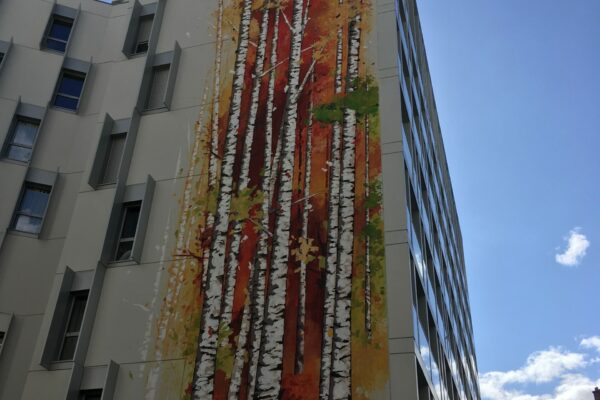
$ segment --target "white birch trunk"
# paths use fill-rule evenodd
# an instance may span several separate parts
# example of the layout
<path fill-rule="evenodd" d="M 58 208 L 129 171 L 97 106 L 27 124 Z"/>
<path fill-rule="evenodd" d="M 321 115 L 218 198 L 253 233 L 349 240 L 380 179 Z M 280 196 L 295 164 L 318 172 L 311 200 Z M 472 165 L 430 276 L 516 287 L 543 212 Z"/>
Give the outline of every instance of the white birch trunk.
<path fill-rule="evenodd" d="M 371 280 L 370 257 L 370 239 L 369 235 L 366 235 L 365 242 L 365 325 L 369 341 L 372 337 L 371 301 Z M 369 149 L 370 143 L 370 130 L 369 117 L 365 116 L 365 165 L 365 199 L 368 199 L 370 192 L 370 183 L 369 179 L 370 159 Z M 365 226 L 368 227 L 370 222 L 370 208 L 365 208 Z"/>
<path fill-rule="evenodd" d="M 266 3 L 262 13 L 262 18 L 254 72 L 249 115 L 244 144 L 242 163 L 238 188 L 238 193 L 248 188 L 250 163 L 255 130 L 255 125 L 259 104 L 259 99 L 266 52 L 267 38 L 269 19 L 269 9 Z M 233 231 L 233 235 L 230 247 L 224 302 L 220 325 L 228 328 L 231 324 L 236 280 L 239 264 L 238 260 L 241 242 L 243 221 L 235 221 Z M 228 398 L 232 400 L 237 399 L 241 382 L 247 336 L 247 329 L 243 323 L 249 324 L 249 318 L 246 317 L 247 304 L 244 308 L 242 325 L 238 340 L 236 354 L 230 384 Z M 225 344 L 229 339 L 223 338 Z M 244 321 L 245 316 L 248 320 Z"/>
<path fill-rule="evenodd" d="M 218 136 L 219 128 L 220 106 L 220 92 L 221 88 L 220 81 L 221 66 L 222 60 L 223 35 L 222 31 L 224 6 L 224 0 L 219 0 L 218 9 L 216 43 L 216 52 L 214 72 L 212 107 L 211 135 L 209 161 L 209 192 L 215 189 L 217 182 L 219 137 Z M 204 291 L 207 275 L 210 251 L 204 250 L 203 259 L 202 284 L 202 291 Z M 214 224 L 214 216 L 213 211 L 209 210 L 204 230 L 210 232 Z"/>
<path fill-rule="evenodd" d="M 278 6 L 276 11 L 270 59 L 271 70 L 269 78 L 264 153 L 264 173 L 261 184 L 261 189 L 263 193 L 263 201 L 261 207 L 261 228 L 258 245 L 256 262 L 253 271 L 253 277 L 251 281 L 252 307 L 245 307 L 242 324 L 242 328 L 246 333 L 250 328 L 250 313 L 253 321 L 253 332 L 250 353 L 248 387 L 248 399 L 253 399 L 255 390 L 262 335 L 262 330 L 264 319 L 265 307 L 266 277 L 268 253 L 270 210 L 272 202 L 271 175 L 274 175 L 274 163 L 272 159 L 273 124 L 274 102 L 276 78 L 276 68 L 278 56 L 277 51 L 279 37 L 279 23 L 281 10 Z M 244 354 L 236 354 L 236 363 L 243 363 L 243 359 L 237 360 Z"/>
<path fill-rule="evenodd" d="M 194 399 L 210 399 L 213 393 L 216 357 L 221 306 L 226 244 L 233 187 L 233 173 L 240 120 L 241 106 L 245 71 L 249 40 L 249 33 L 252 11 L 252 0 L 244 0 L 242 10 L 237 53 L 236 57 L 231 100 L 225 147 L 221 170 L 221 181 L 207 273 L 207 279 L 204 296 L 198 353 L 199 357 L 196 361 L 196 379 L 194 387 Z"/>
<path fill-rule="evenodd" d="M 340 191 L 340 221 L 339 260 L 338 276 L 336 286 L 336 297 L 331 382 L 332 387 L 331 400 L 346 400 L 351 398 L 351 298 L 354 235 L 355 165 L 356 111 L 351 109 L 345 109 L 343 119 L 342 170 L 342 175 Z M 350 23 L 349 32 L 349 51 L 346 93 L 351 93 L 354 89 L 355 82 L 358 76 L 360 44 L 360 14 Z"/>
<path fill-rule="evenodd" d="M 299 307 L 297 325 L 296 350 L 296 357 L 295 370 L 296 374 L 302 373 L 304 366 L 305 327 L 306 307 L 306 289 L 307 267 L 305 260 L 301 260 L 300 267 L 300 276 L 299 283 L 300 287 L 299 294 Z M 303 206 L 302 229 L 302 237 L 308 242 L 308 219 L 311 208 L 310 200 L 311 196 L 310 191 L 312 164 L 312 145 L 313 123 L 313 110 L 312 87 L 311 89 L 311 96 L 309 112 L 309 118 L 307 130 L 306 155 L 306 161 L 304 181 Z M 314 83 L 314 72 L 310 80 Z M 305 14 L 305 21 L 307 21 L 307 11 Z"/>
<path fill-rule="evenodd" d="M 269 17 L 268 9 L 265 5 L 263 12 L 256 58 L 255 67 L 253 75 L 253 82 L 249 115 L 242 153 L 242 165 L 238 182 L 237 191 L 239 193 L 248 188 L 249 182 L 249 169 L 254 138 L 255 124 L 259 103 L 259 97 L 262 79 L 261 78 L 263 70 L 266 51 L 267 36 Z M 233 225 L 233 230 L 228 258 L 227 275 L 223 308 L 222 309 L 220 326 L 229 327 L 232 319 L 232 315 L 234 295 L 237 273 L 239 266 L 238 258 L 241 244 L 243 221 L 235 221 Z"/>
<path fill-rule="evenodd" d="M 303 12 L 303 0 L 293 0 L 292 28 L 288 77 L 288 92 L 281 133 L 282 146 L 281 173 L 279 178 L 278 205 L 275 221 L 275 230 L 273 244 L 273 260 L 269 276 L 269 294 L 266 306 L 267 314 L 263 328 L 263 340 L 261 346 L 261 355 L 259 361 L 257 383 L 257 399 L 278 399 L 280 395 L 283 354 L 284 317 L 289 250 L 290 226 L 291 222 L 292 184 L 295 155 L 295 142 L 298 114 L 298 99 L 300 79 Z"/>
<path fill-rule="evenodd" d="M 341 166 L 341 125 L 337 121 L 333 127 L 331 146 L 329 181 L 329 196 L 328 219 L 326 273 L 323 330 L 322 349 L 320 371 L 321 378 L 320 383 L 320 400 L 329 400 L 333 339 L 333 334 L 335 303 L 335 292 L 337 273 L 339 220 L 339 201 Z M 340 26 L 337 33 L 336 67 L 335 82 L 335 94 L 339 95 L 342 91 L 343 45 L 343 30 Z"/>

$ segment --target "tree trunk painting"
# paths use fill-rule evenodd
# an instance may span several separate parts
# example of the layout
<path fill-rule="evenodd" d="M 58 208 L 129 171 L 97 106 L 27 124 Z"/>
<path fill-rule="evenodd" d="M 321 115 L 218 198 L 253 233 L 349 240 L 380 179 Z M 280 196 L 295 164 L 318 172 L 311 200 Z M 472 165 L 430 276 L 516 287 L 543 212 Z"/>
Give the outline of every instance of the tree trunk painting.
<path fill-rule="evenodd" d="M 388 376 L 387 322 L 383 226 L 380 183 L 381 165 L 377 80 L 373 77 L 377 46 L 368 45 L 373 41 L 374 2 L 362 0 L 215 0 L 213 7 L 215 50 L 214 71 L 202 77 L 212 95 L 207 101 L 210 117 L 197 123 L 188 173 L 180 194 L 181 213 L 176 225 L 174 257 L 162 282 L 164 298 L 153 337 L 156 356 L 184 359 L 183 385 L 171 388 L 182 400 L 287 399 L 301 400 L 386 399 Z M 174 309 L 178 320 L 166 316 Z"/>
<path fill-rule="evenodd" d="M 252 12 L 252 0 L 244 0 L 240 24 L 237 55 L 235 63 L 232 97 L 226 134 L 225 148 L 221 168 L 221 179 L 214 226 L 214 230 L 207 270 L 206 283 L 204 289 L 204 297 L 199 339 L 194 397 L 200 399 L 211 397 L 214 389 L 213 384 L 215 372 L 222 294 L 223 278 L 225 270 L 225 261 L 226 243 L 229 224 L 229 216 L 233 190 L 233 174 L 240 123 L 241 108 L 249 40 L 249 35 Z"/>

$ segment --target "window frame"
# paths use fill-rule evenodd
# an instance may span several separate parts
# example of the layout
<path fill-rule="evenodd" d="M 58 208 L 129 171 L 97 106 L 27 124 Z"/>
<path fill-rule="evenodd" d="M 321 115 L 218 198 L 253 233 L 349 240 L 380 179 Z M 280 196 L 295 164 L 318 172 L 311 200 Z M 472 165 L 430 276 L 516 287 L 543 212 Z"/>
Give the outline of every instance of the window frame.
<path fill-rule="evenodd" d="M 18 202 L 15 208 L 10 227 L 11 231 L 29 235 L 39 236 L 42 231 L 45 219 L 50 202 L 53 187 L 48 185 L 42 184 L 35 182 L 25 181 L 22 187 Z M 26 213 L 21 211 L 22 203 L 26 193 L 29 188 L 42 189 L 47 189 L 47 200 L 43 212 L 41 216 Z M 16 228 L 17 221 L 20 216 L 24 216 L 41 220 L 40 221 L 39 230 L 38 232 L 32 232 L 20 230 Z"/>
<path fill-rule="evenodd" d="M 1 355 L 4 347 L 5 347 L 9 333 L 13 315 L 11 314 L 1 313 L 0 311 L 0 331 L 3 335 L 3 337 L 0 341 L 0 357 Z"/>
<path fill-rule="evenodd" d="M 0 60 L 0 74 L 5 64 L 11 49 L 12 49 L 13 39 L 11 38 L 8 42 L 0 40 L 0 54 L 2 54 L 2 58 Z"/>
<path fill-rule="evenodd" d="M 61 54 L 66 53 L 67 47 L 73 32 L 74 24 L 74 19 L 60 15 L 52 14 L 50 18 L 48 31 L 44 37 L 44 49 L 56 52 Z M 52 29 L 57 21 L 64 24 L 70 24 L 68 36 L 66 40 L 59 38 L 51 36 Z M 48 46 L 48 40 L 64 44 L 65 49 L 63 51 Z"/>
<path fill-rule="evenodd" d="M 40 41 L 40 49 L 43 50 L 60 54 L 67 54 L 74 35 L 74 32 L 81 9 L 81 4 L 77 9 L 60 4 L 54 3 L 51 13 L 49 14 L 44 33 Z M 71 20 L 71 28 L 68 39 L 65 43 L 65 47 L 64 51 L 54 49 L 47 47 L 47 41 L 55 19 L 61 20 Z M 61 41 L 56 39 L 52 38 L 52 40 Z"/>
<path fill-rule="evenodd" d="M 120 262 L 128 262 L 133 260 L 133 250 L 138 233 L 140 222 L 141 213 L 143 200 L 139 200 L 130 202 L 123 203 L 121 211 L 120 223 L 114 248 L 113 255 L 113 262 L 117 263 Z M 129 210 L 134 208 L 138 208 L 138 214 L 137 219 L 135 223 L 135 231 L 132 237 L 123 238 L 123 230 Z M 131 243 L 130 256 L 126 259 L 119 259 L 118 257 L 119 249 L 122 243 Z"/>
<path fill-rule="evenodd" d="M 5 145 L 2 151 L 2 157 L 10 161 L 27 165 L 30 164 L 38 137 L 39 137 L 42 120 L 25 115 L 15 114 L 9 130 L 9 133 L 6 138 Z M 35 135 L 32 142 L 31 147 L 19 144 L 14 142 L 17 131 L 17 127 L 20 122 L 23 122 L 37 125 Z M 17 147 L 28 149 L 32 152 L 31 153 L 27 161 L 20 160 L 9 157 L 10 148 Z"/>
<path fill-rule="evenodd" d="M 75 355 L 83 327 L 84 318 L 89 298 L 89 289 L 85 290 L 74 291 L 70 293 L 68 307 L 68 314 L 63 328 L 63 332 L 61 336 L 61 339 L 55 359 L 56 362 L 69 362 L 74 360 Z M 73 312 L 75 307 L 76 301 L 85 297 L 85 304 L 82 311 L 80 319 L 82 319 L 77 332 L 69 331 L 69 326 L 73 317 Z M 73 355 L 69 358 L 63 358 L 62 356 L 67 338 L 72 338 L 76 337 L 75 347 L 73 349 Z"/>
<path fill-rule="evenodd" d="M 173 51 L 161 53 L 148 58 L 142 82 L 138 100 L 138 109 L 143 110 L 144 113 L 155 113 L 170 110 L 178 69 L 181 52 L 181 48 L 176 40 Z M 152 86 L 154 82 L 155 71 L 166 67 L 169 68 L 165 90 L 160 106 L 149 108 L 148 105 L 152 91 Z"/>
<path fill-rule="evenodd" d="M 0 152 L 0 158 L 1 160 L 22 165 L 29 165 L 31 162 L 37 141 L 43 129 L 43 125 L 47 111 L 47 107 L 41 107 L 33 104 L 23 103 L 19 101 L 16 106 L 13 112 L 13 117 L 3 142 L 2 148 Z M 30 119 L 39 121 L 37 132 L 32 148 L 32 156 L 28 162 L 19 161 L 8 157 L 7 153 L 10 147 L 11 142 L 14 136 L 14 132 L 16 128 L 16 121 L 20 118 Z"/>
<path fill-rule="evenodd" d="M 78 113 L 85 93 L 86 85 L 89 75 L 92 63 L 70 58 L 65 58 L 59 75 L 54 90 L 51 103 L 53 108 L 64 111 L 74 113 Z M 82 83 L 79 97 L 64 93 L 59 92 L 64 77 L 69 75 L 73 78 L 82 79 Z M 55 104 L 58 96 L 64 97 L 65 98 L 78 100 L 74 109 Z"/>
<path fill-rule="evenodd" d="M 153 54 L 155 50 L 164 12 L 165 0 L 158 0 L 157 2 L 143 5 L 137 0 L 133 2 L 132 11 L 130 15 L 128 28 L 123 42 L 122 53 L 128 58 L 143 56 L 145 54 Z M 149 35 L 147 51 L 142 52 L 137 52 L 139 27 L 142 18 L 151 16 L 153 14 L 153 20 Z"/>

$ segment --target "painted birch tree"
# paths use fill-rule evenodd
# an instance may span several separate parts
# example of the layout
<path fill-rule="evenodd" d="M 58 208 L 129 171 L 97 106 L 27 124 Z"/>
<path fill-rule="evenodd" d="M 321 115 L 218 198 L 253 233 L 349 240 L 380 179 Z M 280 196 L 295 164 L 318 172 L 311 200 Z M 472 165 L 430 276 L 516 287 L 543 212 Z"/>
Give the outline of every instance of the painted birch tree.
<path fill-rule="evenodd" d="M 236 56 L 230 109 L 225 141 L 225 147 L 221 167 L 220 186 L 209 258 L 202 313 L 198 353 L 195 369 L 194 399 L 204 399 L 212 397 L 214 386 L 214 379 L 222 295 L 227 235 L 229 223 L 229 215 L 233 191 L 233 174 L 240 123 L 241 106 L 244 87 L 244 80 L 249 41 L 249 35 L 252 12 L 252 0 L 243 0 L 238 42 L 238 47 Z"/>
<path fill-rule="evenodd" d="M 331 399 L 338 400 L 351 398 L 351 297 L 354 235 L 355 189 L 356 137 L 356 111 L 350 108 L 345 108 L 343 112 L 342 157 L 342 172 L 340 190 L 340 219 L 338 273 L 336 285 L 336 296 L 332 365 Z M 361 30 L 360 25 L 360 13 L 350 22 L 349 33 L 349 52 L 347 65 L 346 88 L 346 94 L 353 92 L 358 79 L 358 74 Z"/>
<path fill-rule="evenodd" d="M 295 155 L 295 141 L 298 119 L 298 100 L 302 84 L 300 83 L 303 30 L 303 0 L 294 0 L 292 10 L 290 54 L 288 67 L 287 96 L 280 136 L 282 141 L 281 168 L 279 175 L 279 188 L 277 198 L 277 210 L 275 216 L 275 229 L 273 241 L 273 258 L 269 276 L 269 292 L 266 306 L 267 314 L 264 322 L 262 335 L 261 352 L 258 369 L 256 397 L 260 399 L 278 399 L 281 386 L 281 376 L 282 372 L 284 320 L 290 232 L 294 165 Z"/>
<path fill-rule="evenodd" d="M 336 282 L 337 274 L 339 221 L 339 201 L 341 166 L 341 125 L 337 120 L 333 126 L 331 144 L 331 150 L 329 164 L 329 191 L 326 271 L 322 349 L 320 372 L 320 400 L 329 399 L 332 356 Z M 343 28 L 340 24 L 337 31 L 336 59 L 334 89 L 335 95 L 338 96 L 342 93 L 343 87 L 342 71 L 343 67 Z M 337 5 L 342 6 L 342 0 Z"/>

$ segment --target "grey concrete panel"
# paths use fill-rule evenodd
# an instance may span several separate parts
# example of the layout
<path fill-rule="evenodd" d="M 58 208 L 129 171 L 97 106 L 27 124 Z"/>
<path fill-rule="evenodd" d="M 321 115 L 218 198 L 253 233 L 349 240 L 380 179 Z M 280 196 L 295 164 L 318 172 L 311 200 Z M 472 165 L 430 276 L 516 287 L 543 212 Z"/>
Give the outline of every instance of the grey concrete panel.
<path fill-rule="evenodd" d="M 115 391 L 114 400 L 130 400 L 140 398 L 145 398 L 147 393 L 154 393 L 156 399 L 167 400 L 178 400 L 182 398 L 184 393 L 183 382 L 183 378 L 184 364 L 183 360 L 175 360 L 171 361 L 120 365 Z M 159 370 L 161 374 L 161 380 L 151 379 L 151 377 L 158 376 Z M 161 383 L 168 387 L 161 388 Z"/>
<path fill-rule="evenodd" d="M 100 112 L 103 113 L 109 113 L 114 119 L 127 118 L 131 117 L 131 113 L 137 102 L 138 92 L 141 82 L 145 59 L 141 58 L 134 58 L 129 61 L 111 64 L 110 67 L 108 82 L 110 82 L 106 90 Z"/>
<path fill-rule="evenodd" d="M 381 137 L 382 145 L 390 143 L 402 141 L 402 127 L 400 99 L 400 85 L 397 76 L 386 78 L 381 80 L 381 84 L 379 88 L 381 120 Z"/>
<path fill-rule="evenodd" d="M 393 50 L 397 49 L 397 33 L 395 11 L 393 7 L 385 7 L 386 11 L 379 13 L 377 19 L 377 41 L 380 48 L 385 49 L 385 51 L 378 51 L 378 69 L 396 68 L 397 52 Z"/>
<path fill-rule="evenodd" d="M 0 80 L 0 91 L 3 97 L 17 99 L 20 95 L 23 102 L 42 105 L 50 101 L 60 70 L 62 59 L 60 55 L 36 50 L 18 45 L 14 45 L 11 51 L 11 55 L 3 69 L 2 74 L 12 78 Z"/>
<path fill-rule="evenodd" d="M 0 312 L 10 312 L 20 315 L 42 314 L 45 310 L 51 287 L 49 283 L 54 277 L 57 263 L 63 244 L 63 240 L 42 240 L 18 235 L 8 234 L 5 239 L 3 249 L 0 253 Z M 27 301 L 23 301 L 23 288 L 27 288 Z"/>
<path fill-rule="evenodd" d="M 76 58 L 82 60 L 88 60 L 92 57 L 96 58 L 96 55 L 100 53 L 102 47 L 112 44 L 106 42 L 104 36 L 108 22 L 106 17 L 101 16 L 87 12 L 80 12 L 78 18 L 77 23 L 72 31 L 68 53 L 68 57 Z"/>
<path fill-rule="evenodd" d="M 60 170 L 61 173 L 79 173 L 84 170 L 96 126 L 97 116 L 91 116 L 84 117 L 56 109 L 50 107 L 45 119 L 36 144 L 36 149 L 31 161 L 31 167 L 52 171 Z"/>
<path fill-rule="evenodd" d="M 176 251 L 176 238 L 175 233 L 179 212 L 179 202 L 176 201 L 178 194 L 183 192 L 183 188 L 186 180 L 182 177 L 181 179 L 157 182 L 154 194 L 152 211 L 149 218 L 148 223 L 146 238 L 142 255 L 142 263 L 152 263 L 173 258 L 172 253 Z"/>
<path fill-rule="evenodd" d="M 0 98 L 0 146 L 3 146 L 10 131 L 11 126 L 13 119 L 14 114 L 19 103 L 15 100 Z M 0 79 L 1 81 L 1 74 Z"/>
<path fill-rule="evenodd" d="M 183 173 L 180 169 L 185 169 L 193 143 L 195 132 L 195 124 L 198 119 L 199 107 L 164 113 L 144 115 L 140 122 L 139 133 L 136 140 L 127 185 L 145 182 L 148 173 L 157 181 L 178 177 Z"/>
<path fill-rule="evenodd" d="M 174 41 L 178 41 L 180 45 L 183 49 L 193 46 L 214 42 L 214 12 L 217 7 L 217 0 L 205 0 L 203 1 L 184 2 L 180 1 L 168 1 L 166 5 L 157 47 L 158 53 L 172 50 Z"/>
<path fill-rule="evenodd" d="M 417 379 L 415 359 L 414 354 L 392 354 L 390 357 L 390 371 L 391 393 L 391 399 L 397 400 L 410 399 L 419 399 L 417 388 Z"/>
<path fill-rule="evenodd" d="M 105 235 L 114 197 L 115 189 L 108 189 L 99 191 L 82 193 L 78 196 L 64 249 L 57 270 L 61 273 L 66 265 L 76 271 L 92 269 L 96 265 L 100 257 Z"/>
<path fill-rule="evenodd" d="M 80 172 L 75 174 L 60 174 L 52 191 L 52 198 L 49 205 L 44 222 L 44 238 L 53 240 L 66 238 L 73 210 L 75 206 L 77 191 L 81 178 Z"/>
<path fill-rule="evenodd" d="M 103 45 L 100 47 L 99 52 L 94 55 L 94 62 L 101 63 L 99 62 L 115 61 L 115 62 L 128 60 L 127 58 L 122 52 L 122 47 L 127 31 L 130 10 L 127 9 L 126 13 L 119 16 L 114 16 L 107 21 L 106 29 L 103 38 Z M 126 6 L 131 7 L 132 1 L 130 1 Z M 145 57 L 138 57 L 143 59 Z"/>
<path fill-rule="evenodd" d="M 207 57 L 206 54 L 214 52 L 214 44 L 210 44 L 186 49 L 182 49 L 176 81 L 174 87 L 171 109 L 175 110 L 188 107 L 200 105 L 202 101 L 202 95 L 207 83 L 210 87 L 210 80 L 197 79 L 198 76 L 209 76 L 214 64 L 212 57 Z"/>
<path fill-rule="evenodd" d="M 407 243 L 402 245 L 396 245 L 386 246 L 386 272 L 387 292 L 388 314 L 388 338 L 398 338 L 409 337 L 413 335 L 412 306 L 412 291 L 411 278 L 409 266 L 409 251 Z"/>
<path fill-rule="evenodd" d="M 38 0 L 19 0 L 21 1 L 2 2 L 0 16 L 0 38 L 4 40 L 8 40 L 13 36 L 15 44 L 26 46 L 35 49 L 39 48 L 39 44 L 41 39 L 53 6 L 51 2 L 46 2 Z M 12 23 L 19 20 L 18 24 Z"/>
<path fill-rule="evenodd" d="M 6 161 L 0 161 L 0 184 L 2 185 L 2 189 L 0 192 L 0 231 L 4 232 L 9 228 L 15 208 L 19 198 L 27 170 L 25 165 L 13 163 Z"/>
<path fill-rule="evenodd" d="M 382 154 L 383 195 L 385 228 L 386 231 L 402 230 L 406 229 L 406 199 L 405 188 L 404 161 L 401 153 L 394 153 L 390 154 Z"/>
<path fill-rule="evenodd" d="M 23 394 L 20 400 L 37 400 L 41 399 L 56 400 L 61 400 L 66 398 L 68 383 L 71 373 L 70 369 L 65 370 L 39 371 L 29 372 Z"/>
<path fill-rule="evenodd" d="M 0 360 L 0 399 L 20 399 L 26 379 L 30 360 L 32 355 L 42 318 L 39 314 L 30 316 L 15 316 L 12 320 L 10 332 L 6 339 Z"/>
<path fill-rule="evenodd" d="M 99 365 L 107 363 L 111 359 L 122 365 L 147 361 L 156 361 L 156 355 L 152 350 L 150 336 L 155 330 L 156 319 L 160 310 L 162 296 L 157 287 L 160 277 L 166 276 L 165 267 L 159 263 L 151 264 L 109 267 L 106 272 L 102 293 L 98 306 L 85 365 Z M 178 358 L 177 353 L 168 358 Z M 122 330 L 118 327 L 128 327 Z"/>

